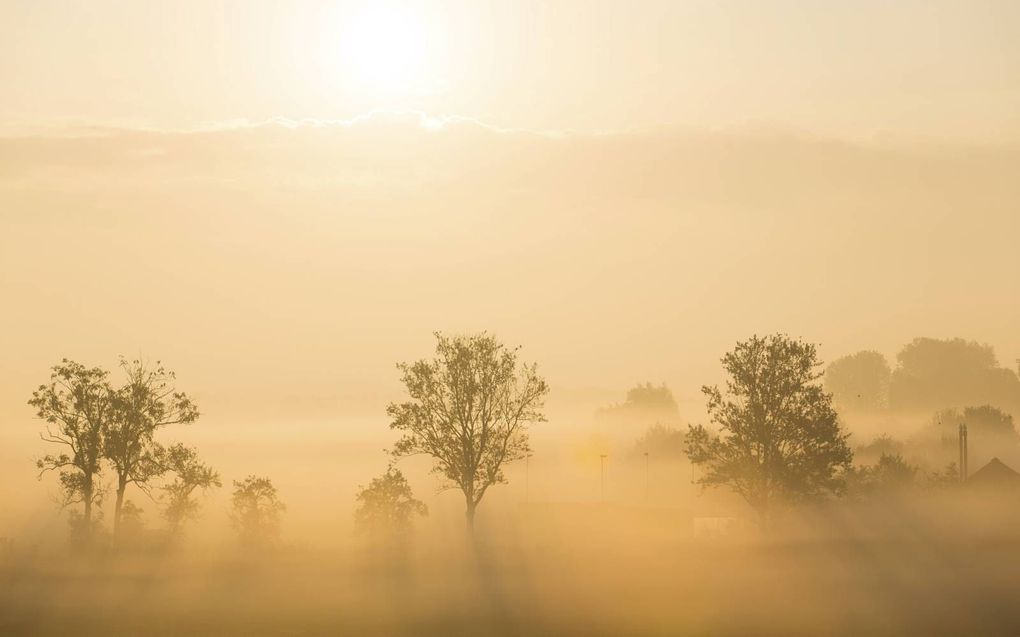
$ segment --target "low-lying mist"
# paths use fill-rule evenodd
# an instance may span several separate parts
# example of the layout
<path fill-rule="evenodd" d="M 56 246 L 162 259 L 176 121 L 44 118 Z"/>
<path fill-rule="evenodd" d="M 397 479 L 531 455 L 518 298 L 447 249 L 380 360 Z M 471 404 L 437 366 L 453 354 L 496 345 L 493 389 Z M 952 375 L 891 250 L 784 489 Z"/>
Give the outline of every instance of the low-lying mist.
<path fill-rule="evenodd" d="M 306 538 L 307 544 L 287 543 L 269 552 L 244 552 L 233 544 L 193 534 L 186 545 L 138 547 L 78 556 L 66 547 L 35 545 L 30 538 L 18 538 L 3 549 L 0 626 L 5 634 L 156 635 L 424 634 L 429 635 L 534 634 L 806 634 L 1009 634 L 1019 626 L 1011 592 L 1020 581 L 1020 517 L 1014 498 L 955 491 L 889 498 L 879 502 L 823 506 L 786 517 L 766 538 L 747 528 L 697 533 L 690 512 L 703 505 L 697 496 L 669 507 L 651 503 L 563 503 L 547 501 L 548 492 L 533 492 L 534 502 L 492 507 L 480 516 L 476 540 L 469 540 L 459 516 L 436 512 L 404 543 L 381 543 L 370 537 Z M 329 508 L 322 516 L 343 515 L 342 507 Z"/>

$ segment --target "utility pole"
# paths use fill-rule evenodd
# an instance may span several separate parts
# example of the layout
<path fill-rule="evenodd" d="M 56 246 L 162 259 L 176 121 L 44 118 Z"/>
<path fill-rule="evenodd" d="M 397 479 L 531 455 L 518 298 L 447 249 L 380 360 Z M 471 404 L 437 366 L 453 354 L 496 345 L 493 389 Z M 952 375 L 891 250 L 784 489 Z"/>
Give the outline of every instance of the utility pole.
<path fill-rule="evenodd" d="M 650 490 L 650 481 L 649 458 L 649 454 L 646 450 L 644 453 L 646 468 L 646 481 L 645 498 L 647 502 L 649 500 Z"/>
<path fill-rule="evenodd" d="M 959 424 L 959 464 L 960 478 L 961 482 L 965 481 L 968 477 L 968 435 L 966 423 Z"/>
<path fill-rule="evenodd" d="M 601 500 L 604 504 L 605 500 L 605 496 L 604 465 L 604 461 L 607 457 L 607 454 L 600 454 L 600 463 L 601 485 Z"/>

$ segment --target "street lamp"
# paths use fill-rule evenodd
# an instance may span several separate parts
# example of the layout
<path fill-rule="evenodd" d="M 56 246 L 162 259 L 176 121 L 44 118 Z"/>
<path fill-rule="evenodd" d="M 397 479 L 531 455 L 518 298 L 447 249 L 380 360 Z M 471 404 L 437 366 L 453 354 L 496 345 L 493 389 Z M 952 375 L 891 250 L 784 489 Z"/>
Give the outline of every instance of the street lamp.
<path fill-rule="evenodd" d="M 649 453 L 647 451 L 643 453 L 646 463 L 646 492 L 645 494 L 646 502 L 649 498 L 650 492 L 650 482 L 649 459 Z"/>
<path fill-rule="evenodd" d="M 605 495 L 604 468 L 604 460 L 608 457 L 607 454 L 601 454 L 600 457 L 601 486 L 601 499 L 604 504 L 605 501 Z"/>

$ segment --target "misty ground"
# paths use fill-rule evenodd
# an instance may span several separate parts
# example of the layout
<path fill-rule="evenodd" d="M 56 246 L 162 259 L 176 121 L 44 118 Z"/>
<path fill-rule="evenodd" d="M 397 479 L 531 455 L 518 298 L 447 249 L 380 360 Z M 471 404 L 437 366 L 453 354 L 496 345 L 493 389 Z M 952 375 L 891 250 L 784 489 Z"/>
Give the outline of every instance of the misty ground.
<path fill-rule="evenodd" d="M 461 533 L 418 537 L 401 552 L 361 543 L 335 549 L 283 548 L 273 554 L 243 556 L 235 550 L 151 549 L 74 558 L 68 552 L 8 547 L 0 573 L 0 634 L 67 635 L 540 635 L 681 634 L 706 635 L 1015 634 L 1020 628 L 1020 610 L 1014 603 L 1020 580 L 1020 530 L 1007 498 L 955 494 L 856 506 L 841 504 L 800 514 L 766 537 L 748 529 L 721 537 L 693 537 L 689 512 L 678 508 L 623 507 L 597 504 L 521 506 L 511 528 L 482 528 L 473 551 Z"/>

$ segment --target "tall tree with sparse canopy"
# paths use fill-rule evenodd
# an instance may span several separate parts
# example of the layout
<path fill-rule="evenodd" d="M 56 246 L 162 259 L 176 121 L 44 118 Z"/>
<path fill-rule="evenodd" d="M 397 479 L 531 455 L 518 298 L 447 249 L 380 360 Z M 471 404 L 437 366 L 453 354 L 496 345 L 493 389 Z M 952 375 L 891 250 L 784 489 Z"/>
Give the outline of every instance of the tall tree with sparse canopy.
<path fill-rule="evenodd" d="M 507 463 L 525 458 L 529 451 L 527 426 L 545 420 L 542 409 L 549 385 L 538 375 L 536 365 L 519 363 L 516 349 L 508 349 L 489 334 L 449 337 L 436 333 L 436 358 L 409 364 L 398 364 L 409 400 L 388 406 L 392 429 L 402 432 L 392 452 L 395 457 L 419 454 L 430 455 L 435 461 L 433 472 L 446 479 L 446 488 L 459 488 L 465 497 L 467 525 L 473 531 L 476 509 L 489 487 L 506 481 L 503 469 Z"/>
<path fill-rule="evenodd" d="M 104 435 L 112 417 L 112 390 L 108 382 L 108 372 L 99 368 L 88 368 L 77 362 L 63 359 L 61 363 L 53 367 L 49 384 L 42 385 L 34 392 L 29 404 L 37 410 L 37 416 L 47 423 L 46 432 L 40 435 L 44 441 L 65 447 L 62 453 L 45 455 L 36 463 L 42 473 L 52 470 L 58 471 L 65 506 L 80 503 L 83 507 L 80 517 L 75 519 L 75 537 L 86 541 L 91 538 L 94 528 L 94 507 L 101 500 L 102 492 L 99 482 L 102 465 Z"/>
<path fill-rule="evenodd" d="M 104 437 L 104 456 L 110 461 L 117 475 L 117 485 L 113 524 L 115 537 L 119 534 L 125 492 L 128 485 L 133 483 L 147 493 L 150 480 L 163 474 L 167 468 L 159 461 L 163 451 L 153 437 L 160 428 L 170 425 L 192 423 L 199 417 L 198 409 L 187 395 L 174 389 L 175 374 L 158 363 L 151 367 L 138 360 L 128 361 L 122 358 L 121 365 L 127 376 L 127 383 L 114 393 L 113 416 Z"/>
<path fill-rule="evenodd" d="M 762 524 L 767 525 L 775 505 L 784 502 L 793 502 L 843 491 L 845 473 L 851 467 L 852 454 L 829 395 L 820 386 L 816 346 L 779 334 L 742 341 L 721 360 L 728 376 L 725 394 L 717 387 L 702 387 L 708 399 L 708 413 L 720 432 L 714 433 L 700 425 L 690 428 L 687 440 L 688 456 L 702 471 L 699 483 L 705 486 L 727 486 L 744 498 L 756 511 Z"/>

